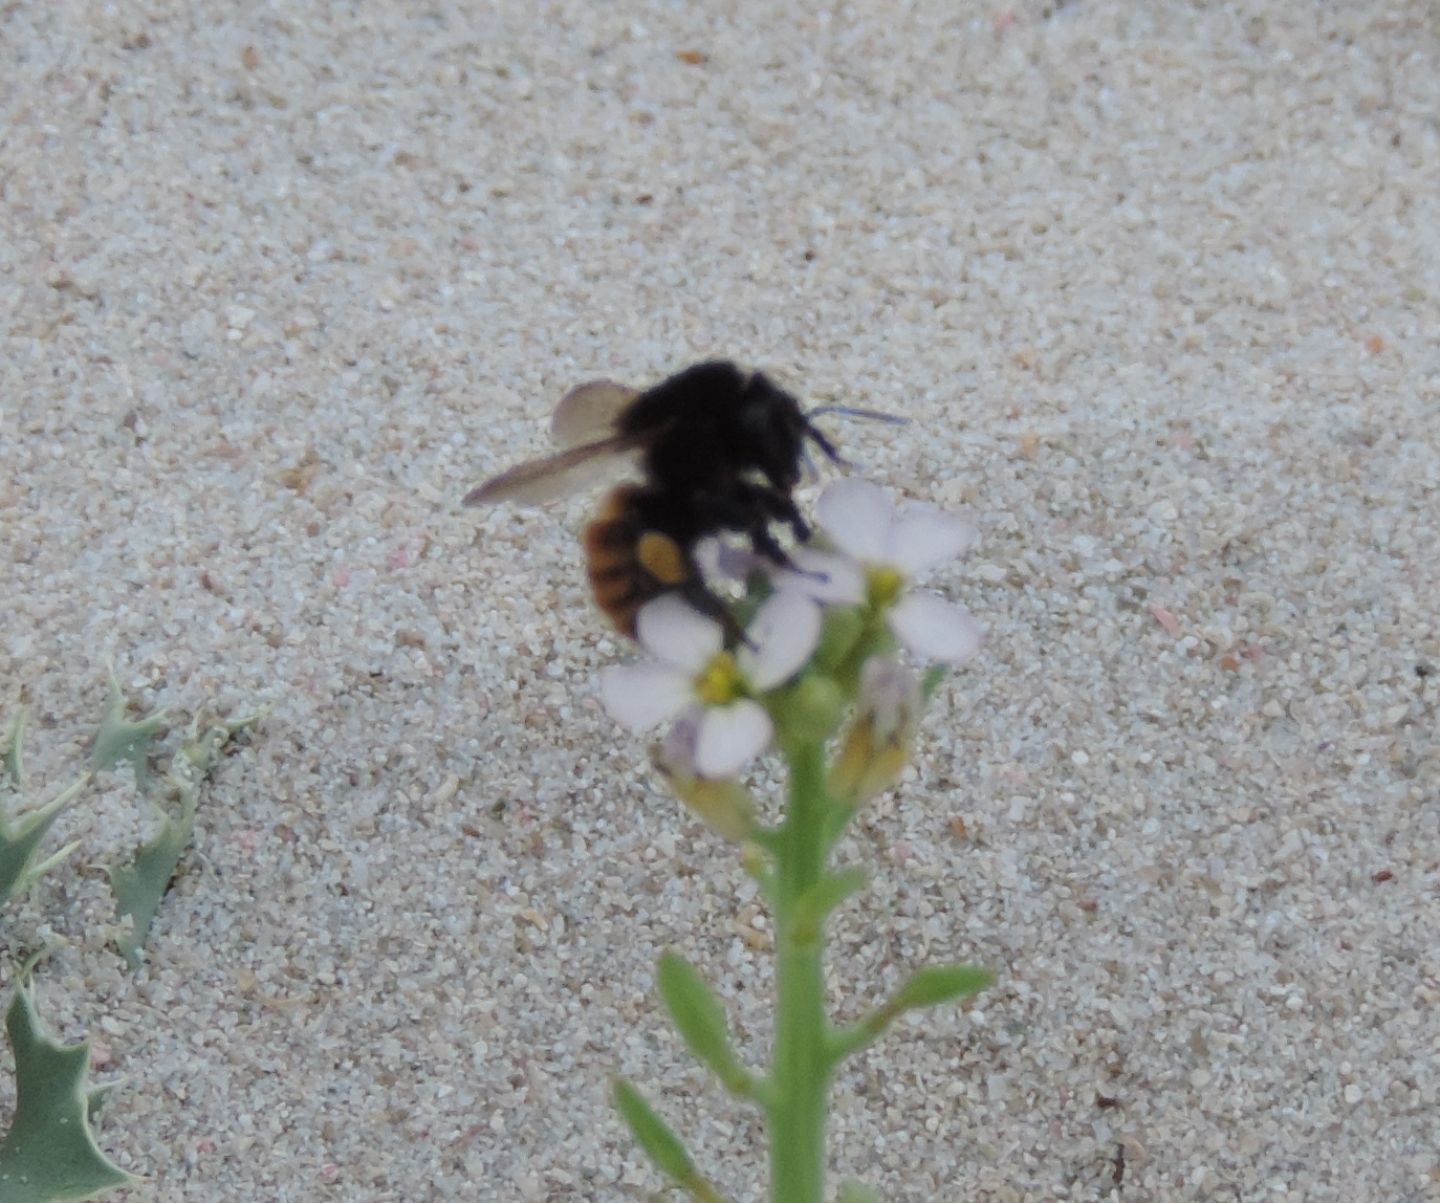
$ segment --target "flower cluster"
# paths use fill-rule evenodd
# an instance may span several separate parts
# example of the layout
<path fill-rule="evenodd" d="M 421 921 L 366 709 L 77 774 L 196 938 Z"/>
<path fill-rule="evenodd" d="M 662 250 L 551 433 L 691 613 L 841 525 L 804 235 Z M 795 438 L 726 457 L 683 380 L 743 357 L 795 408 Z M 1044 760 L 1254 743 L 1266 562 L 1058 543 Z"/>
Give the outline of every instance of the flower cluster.
<path fill-rule="evenodd" d="M 776 738 L 776 725 L 797 724 L 828 736 L 838 722 L 845 692 L 856 698 L 856 719 L 831 773 L 834 796 L 860 802 L 887 786 L 904 762 L 919 713 L 920 691 L 914 676 L 893 657 L 897 642 L 919 658 L 953 666 L 965 663 L 980 649 L 984 631 L 963 608 L 911 587 L 918 575 L 971 549 L 977 536 L 973 525 L 931 508 L 894 509 L 883 491 L 872 483 L 847 478 L 828 487 L 817 502 L 823 546 L 798 547 L 791 555 L 793 567 L 772 572 L 760 588 L 763 598 L 745 628 L 745 641 L 728 650 L 721 624 L 668 593 L 645 606 L 638 615 L 637 639 L 653 660 L 603 669 L 600 684 L 602 703 L 617 720 L 638 731 L 673 722 L 661 762 L 688 801 L 731 797 L 699 783 L 729 780 Z"/>

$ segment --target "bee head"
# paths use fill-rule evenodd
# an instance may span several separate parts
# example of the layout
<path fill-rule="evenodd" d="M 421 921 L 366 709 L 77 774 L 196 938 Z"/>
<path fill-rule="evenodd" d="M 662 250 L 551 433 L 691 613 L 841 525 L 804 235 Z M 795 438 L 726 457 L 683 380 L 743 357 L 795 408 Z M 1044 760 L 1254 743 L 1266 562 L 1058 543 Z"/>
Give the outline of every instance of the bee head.
<path fill-rule="evenodd" d="M 839 457 L 832 444 L 809 420 L 794 397 L 776 386 L 757 372 L 747 383 L 740 408 L 740 419 L 748 452 L 756 467 L 775 488 L 788 493 L 800 482 L 807 440 L 816 444 L 831 461 L 839 462 Z"/>

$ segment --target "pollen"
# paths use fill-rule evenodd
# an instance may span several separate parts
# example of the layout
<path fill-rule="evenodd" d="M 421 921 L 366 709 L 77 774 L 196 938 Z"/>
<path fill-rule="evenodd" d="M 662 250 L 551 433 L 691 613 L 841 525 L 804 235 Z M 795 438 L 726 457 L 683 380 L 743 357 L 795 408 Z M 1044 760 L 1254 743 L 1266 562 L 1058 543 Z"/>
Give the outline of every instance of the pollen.
<path fill-rule="evenodd" d="M 868 600 L 872 608 L 879 610 L 886 609 L 896 601 L 904 585 L 903 576 L 894 568 L 887 565 L 870 568 L 867 573 Z"/>
<path fill-rule="evenodd" d="M 695 680 L 695 691 L 700 700 L 711 706 L 725 705 L 738 699 L 743 693 L 743 683 L 738 671 L 734 658 L 730 652 L 722 651 L 713 657 Z"/>
<path fill-rule="evenodd" d="M 636 555 L 641 566 L 654 578 L 662 584 L 668 586 L 682 584 L 689 575 L 684 552 L 675 540 L 658 532 L 647 531 L 637 540 Z"/>

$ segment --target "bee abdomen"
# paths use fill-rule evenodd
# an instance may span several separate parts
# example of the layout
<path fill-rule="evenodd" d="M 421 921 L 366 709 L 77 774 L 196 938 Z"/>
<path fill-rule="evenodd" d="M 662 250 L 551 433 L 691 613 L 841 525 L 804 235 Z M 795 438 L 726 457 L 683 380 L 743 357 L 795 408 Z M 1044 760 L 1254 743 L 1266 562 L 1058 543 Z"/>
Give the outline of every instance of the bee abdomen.
<path fill-rule="evenodd" d="M 595 603 L 621 633 L 634 638 L 636 615 L 640 606 L 654 594 L 636 554 L 637 526 L 625 509 L 630 496 L 628 490 L 618 489 L 605 500 L 597 517 L 584 528 L 582 540 L 588 578 Z"/>
<path fill-rule="evenodd" d="M 637 612 L 646 602 L 693 579 L 695 574 L 687 548 L 672 536 L 649 528 L 639 510 L 644 491 L 632 485 L 617 489 L 607 497 L 595 519 L 585 527 L 582 538 L 588 577 L 596 604 L 622 633 L 634 637 Z"/>

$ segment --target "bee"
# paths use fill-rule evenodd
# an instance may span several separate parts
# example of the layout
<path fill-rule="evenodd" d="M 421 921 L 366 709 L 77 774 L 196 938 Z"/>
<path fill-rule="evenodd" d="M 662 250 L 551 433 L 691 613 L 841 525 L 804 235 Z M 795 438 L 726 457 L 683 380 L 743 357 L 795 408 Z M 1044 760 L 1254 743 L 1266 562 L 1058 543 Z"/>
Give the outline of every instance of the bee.
<path fill-rule="evenodd" d="M 773 528 L 782 524 L 800 542 L 811 534 L 792 498 L 812 443 L 831 463 L 844 463 L 834 446 L 802 410 L 798 401 L 759 372 L 746 372 L 727 360 L 696 364 L 641 392 L 606 380 L 583 384 L 562 397 L 551 418 L 552 437 L 562 450 L 519 465 L 473 489 L 463 500 L 468 506 L 509 500 L 534 505 L 576 492 L 628 466 L 640 479 L 611 489 L 582 536 L 587 574 L 595 602 L 619 631 L 633 638 L 639 608 L 662 593 L 675 592 L 737 634 L 728 610 L 707 583 L 696 561 L 696 545 L 705 537 L 731 531 L 744 536 L 758 555 L 781 567 L 791 563 Z M 890 420 L 889 416 L 844 408 L 847 413 Z"/>

